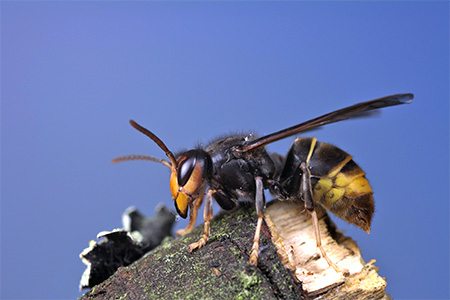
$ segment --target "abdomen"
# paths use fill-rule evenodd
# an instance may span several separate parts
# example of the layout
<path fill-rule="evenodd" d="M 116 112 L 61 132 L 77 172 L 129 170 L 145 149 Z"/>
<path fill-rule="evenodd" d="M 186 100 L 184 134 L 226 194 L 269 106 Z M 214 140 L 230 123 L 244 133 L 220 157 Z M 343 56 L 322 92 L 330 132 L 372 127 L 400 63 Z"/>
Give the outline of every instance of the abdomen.
<path fill-rule="evenodd" d="M 370 226 L 372 215 L 374 210 L 373 193 L 362 169 L 353 161 L 352 156 L 340 149 L 332 145 L 320 142 L 316 142 L 313 149 L 312 155 L 308 164 L 311 172 L 311 182 L 314 202 L 325 208 L 344 220 L 357 226 L 368 232 L 370 231 Z M 306 162 L 309 153 L 312 146 L 313 138 L 297 138 L 293 143 L 286 158 L 283 170 L 280 176 L 279 181 L 291 198 L 295 197 L 299 197 L 300 180 L 301 176 L 299 167 L 302 162 Z"/>

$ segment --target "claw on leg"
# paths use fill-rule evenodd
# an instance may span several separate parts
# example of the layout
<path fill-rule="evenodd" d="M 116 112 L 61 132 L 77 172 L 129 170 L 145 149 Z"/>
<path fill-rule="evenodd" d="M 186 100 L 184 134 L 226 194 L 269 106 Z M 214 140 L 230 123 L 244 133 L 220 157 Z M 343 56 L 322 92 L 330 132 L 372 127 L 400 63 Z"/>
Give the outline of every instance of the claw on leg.
<path fill-rule="evenodd" d="M 201 248 L 207 242 L 209 235 L 210 226 L 210 222 L 209 221 L 205 221 L 204 226 L 204 232 L 202 236 L 198 242 L 190 244 L 188 247 L 191 253 L 194 249 Z"/>
<path fill-rule="evenodd" d="M 248 264 L 251 265 L 256 266 L 257 264 L 259 250 L 260 232 L 262 224 L 262 216 L 258 217 L 257 225 L 255 234 L 252 248 L 250 258 Z"/>
<path fill-rule="evenodd" d="M 333 263 L 326 253 L 323 247 L 322 246 L 320 233 L 319 228 L 318 219 L 316 211 L 312 210 L 310 213 L 312 217 L 313 221 L 315 236 L 316 241 L 316 245 L 319 249 L 321 253 L 323 258 L 327 261 L 328 265 L 333 268 L 336 272 L 341 273 L 343 273 L 344 276 L 348 276 L 350 271 L 345 268 L 342 268 Z"/>

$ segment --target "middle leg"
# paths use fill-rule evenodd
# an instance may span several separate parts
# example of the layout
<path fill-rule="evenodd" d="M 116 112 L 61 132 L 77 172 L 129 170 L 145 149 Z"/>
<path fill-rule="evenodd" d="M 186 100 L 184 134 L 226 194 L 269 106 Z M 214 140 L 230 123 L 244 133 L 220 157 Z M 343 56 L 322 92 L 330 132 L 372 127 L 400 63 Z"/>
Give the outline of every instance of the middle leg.
<path fill-rule="evenodd" d="M 265 205 L 264 189 L 262 179 L 263 178 L 259 176 L 255 178 L 256 187 L 255 202 L 257 217 L 258 215 L 257 225 L 254 237 L 253 244 L 249 261 L 249 265 L 256 266 L 259 252 L 259 248 L 260 234 L 262 224 Z"/>

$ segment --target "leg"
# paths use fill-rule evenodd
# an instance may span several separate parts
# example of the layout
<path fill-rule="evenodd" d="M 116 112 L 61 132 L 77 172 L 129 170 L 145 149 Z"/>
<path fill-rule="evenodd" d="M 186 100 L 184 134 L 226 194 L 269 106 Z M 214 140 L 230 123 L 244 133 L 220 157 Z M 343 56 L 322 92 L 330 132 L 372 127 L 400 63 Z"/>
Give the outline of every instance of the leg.
<path fill-rule="evenodd" d="M 188 247 L 191 252 L 196 248 L 200 248 L 205 244 L 208 239 L 210 231 L 210 222 L 213 217 L 213 208 L 212 195 L 215 191 L 210 189 L 207 193 L 206 198 L 204 209 L 204 229 L 203 234 L 201 238 L 198 242 L 190 244 Z"/>
<path fill-rule="evenodd" d="M 261 177 L 256 177 L 255 180 L 256 184 L 255 205 L 258 218 L 257 225 L 254 237 L 253 244 L 249 261 L 249 265 L 257 266 L 258 253 L 259 251 L 260 232 L 262 224 L 265 205 L 264 190 L 262 179 Z"/>
<path fill-rule="evenodd" d="M 187 226 L 183 229 L 178 230 L 175 232 L 175 236 L 180 236 L 188 233 L 192 230 L 195 225 L 197 217 L 197 213 L 203 202 L 204 197 L 204 193 L 205 192 L 201 193 L 199 197 L 197 197 L 190 208 L 189 222 Z"/>
<path fill-rule="evenodd" d="M 345 274 L 349 274 L 349 271 L 345 269 L 339 267 L 330 260 L 322 246 L 318 219 L 316 211 L 314 209 L 314 204 L 312 196 L 311 175 L 310 171 L 306 163 L 302 162 L 300 166 L 302 173 L 302 177 L 301 188 L 300 192 L 302 198 L 305 203 L 305 208 L 311 215 L 313 221 L 316 243 L 317 247 L 319 248 L 321 253 L 323 257 L 327 262 L 329 266 L 333 267 L 336 272 L 341 272 Z"/>
<path fill-rule="evenodd" d="M 319 228 L 317 213 L 313 210 L 312 212 L 310 211 L 311 216 L 312 216 L 315 234 L 316 244 L 317 246 L 320 250 L 323 257 L 327 262 L 329 266 L 333 267 L 333 268 L 336 272 L 340 272 L 347 276 L 349 275 L 349 271 L 345 268 L 341 268 L 332 262 L 326 253 L 322 246 Z"/>

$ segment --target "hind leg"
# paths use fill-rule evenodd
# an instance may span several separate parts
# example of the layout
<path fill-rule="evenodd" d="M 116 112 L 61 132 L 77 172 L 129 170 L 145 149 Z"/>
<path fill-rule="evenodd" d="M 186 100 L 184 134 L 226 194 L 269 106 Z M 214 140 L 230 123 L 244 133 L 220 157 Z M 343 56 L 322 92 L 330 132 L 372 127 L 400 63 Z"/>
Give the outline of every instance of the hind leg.
<path fill-rule="evenodd" d="M 308 166 L 310 158 L 314 149 L 315 145 L 315 137 L 311 145 L 309 154 L 306 161 L 301 163 L 300 167 L 302 174 L 300 191 L 300 195 L 305 204 L 305 209 L 309 212 L 311 216 L 313 221 L 316 243 L 316 245 L 319 249 L 321 253 L 323 258 L 327 261 L 328 265 L 333 268 L 337 272 L 345 273 L 343 274 L 348 276 L 349 272 L 346 268 L 341 268 L 331 261 L 322 245 L 319 227 L 319 223 L 316 211 L 315 212 L 312 193 L 311 174 Z"/>

